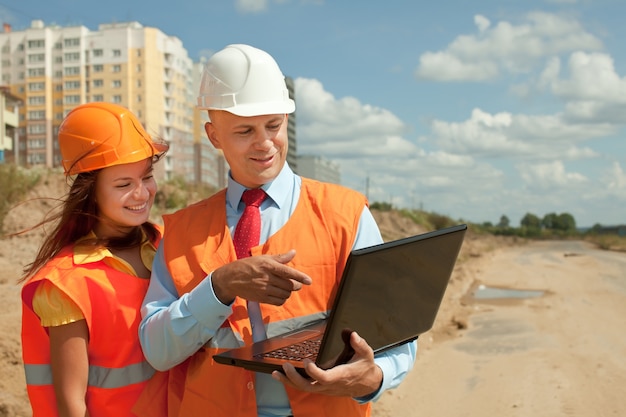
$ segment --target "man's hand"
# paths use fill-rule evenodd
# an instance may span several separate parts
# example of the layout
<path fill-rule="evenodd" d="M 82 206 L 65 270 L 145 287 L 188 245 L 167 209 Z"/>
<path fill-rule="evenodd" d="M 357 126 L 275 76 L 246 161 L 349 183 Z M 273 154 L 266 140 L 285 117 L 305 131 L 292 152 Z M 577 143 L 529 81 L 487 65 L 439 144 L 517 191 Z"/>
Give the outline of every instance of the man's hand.
<path fill-rule="evenodd" d="M 277 255 L 261 255 L 240 259 L 225 265 L 215 270 L 212 275 L 212 283 L 216 295 L 222 303 L 229 304 L 238 296 L 247 300 L 276 305 L 282 305 L 289 297 L 292 291 L 299 291 L 303 285 L 310 285 L 312 281 L 309 276 L 293 268 L 285 265 L 294 258 L 296 251 L 292 250 L 286 253 Z"/>
<path fill-rule="evenodd" d="M 349 339 L 355 354 L 348 363 L 325 370 L 318 367 L 310 360 L 305 360 L 305 370 L 312 380 L 303 378 L 290 363 L 283 365 L 284 374 L 276 370 L 272 374 L 273 378 L 285 384 L 303 391 L 335 396 L 362 397 L 373 393 L 379 389 L 382 383 L 383 377 L 382 370 L 374 363 L 374 353 L 370 346 L 354 331 Z"/>

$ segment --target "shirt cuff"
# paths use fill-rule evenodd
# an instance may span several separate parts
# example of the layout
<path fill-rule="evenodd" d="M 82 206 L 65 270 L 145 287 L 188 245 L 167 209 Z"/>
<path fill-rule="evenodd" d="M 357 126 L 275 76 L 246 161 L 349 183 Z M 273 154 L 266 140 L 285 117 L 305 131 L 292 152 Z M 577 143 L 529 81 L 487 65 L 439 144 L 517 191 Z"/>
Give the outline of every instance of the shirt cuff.
<path fill-rule="evenodd" d="M 232 307 L 223 304 L 216 296 L 213 290 L 211 273 L 207 278 L 201 281 L 192 291 L 188 293 L 186 302 L 188 310 L 196 319 L 200 323 L 206 328 L 215 329 L 219 328 L 222 324 L 232 313 Z"/>

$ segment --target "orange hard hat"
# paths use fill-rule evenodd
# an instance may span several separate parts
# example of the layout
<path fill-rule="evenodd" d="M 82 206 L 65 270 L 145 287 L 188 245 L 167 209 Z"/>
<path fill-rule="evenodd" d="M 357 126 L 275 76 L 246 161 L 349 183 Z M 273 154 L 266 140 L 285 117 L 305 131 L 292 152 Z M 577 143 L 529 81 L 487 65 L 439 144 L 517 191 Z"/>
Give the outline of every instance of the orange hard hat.
<path fill-rule="evenodd" d="M 169 148 L 167 144 L 154 142 L 133 113 L 125 107 L 110 103 L 98 102 L 93 102 L 78 106 L 69 112 L 60 126 L 58 135 L 63 167 L 67 176 L 100 169 L 111 166 L 136 162 L 162 154 Z"/>

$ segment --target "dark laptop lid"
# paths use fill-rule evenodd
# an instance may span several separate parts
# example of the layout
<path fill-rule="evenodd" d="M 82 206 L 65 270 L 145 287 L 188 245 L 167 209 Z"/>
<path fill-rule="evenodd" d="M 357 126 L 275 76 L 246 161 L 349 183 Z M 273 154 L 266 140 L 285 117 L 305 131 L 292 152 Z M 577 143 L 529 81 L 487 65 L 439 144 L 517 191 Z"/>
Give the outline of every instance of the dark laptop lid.
<path fill-rule="evenodd" d="M 376 353 L 415 339 L 432 327 L 461 247 L 467 226 L 463 224 L 362 249 L 352 251 L 347 264 L 334 307 L 330 314 L 325 335 L 317 360 L 318 366 L 325 368 L 333 366 L 345 345 L 341 331 L 355 331 L 366 340 Z"/>

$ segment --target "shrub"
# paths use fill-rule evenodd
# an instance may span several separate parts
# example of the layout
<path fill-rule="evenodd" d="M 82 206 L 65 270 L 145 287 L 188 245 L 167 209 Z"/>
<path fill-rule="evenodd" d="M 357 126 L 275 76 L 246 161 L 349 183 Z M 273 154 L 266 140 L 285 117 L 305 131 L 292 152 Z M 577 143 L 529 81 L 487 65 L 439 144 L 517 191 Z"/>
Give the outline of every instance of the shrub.
<path fill-rule="evenodd" d="M 8 212 L 14 204 L 18 203 L 39 181 L 40 177 L 38 173 L 20 168 L 12 164 L 0 164 L 0 192 L 2 196 L 0 199 L 0 234 L 4 233 L 4 220 Z"/>

